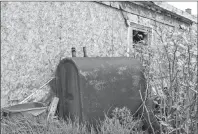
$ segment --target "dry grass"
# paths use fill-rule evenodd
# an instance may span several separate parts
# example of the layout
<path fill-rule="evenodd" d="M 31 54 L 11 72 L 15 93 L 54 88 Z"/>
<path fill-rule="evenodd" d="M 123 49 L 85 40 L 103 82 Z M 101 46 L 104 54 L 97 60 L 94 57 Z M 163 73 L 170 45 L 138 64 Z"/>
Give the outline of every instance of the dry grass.
<path fill-rule="evenodd" d="M 139 133 L 143 133 L 145 132 L 141 130 L 141 122 L 142 121 L 133 119 L 130 112 L 127 108 L 123 107 L 125 108 L 120 109 L 116 109 L 113 111 L 112 118 L 110 118 L 105 115 L 105 119 L 104 121 L 100 121 L 96 127 L 94 127 L 85 123 L 80 125 L 79 124 L 77 120 L 73 122 L 69 119 L 66 121 L 54 119 L 47 123 L 46 120 L 46 114 L 42 114 L 42 116 L 36 117 L 31 116 L 29 115 L 25 115 L 19 114 L 8 118 L 4 118 L 1 122 L 1 133 L 4 134 L 29 134 L 27 133 L 34 134 L 95 134 L 99 132 L 99 133 L 104 134 L 122 134 Z"/>

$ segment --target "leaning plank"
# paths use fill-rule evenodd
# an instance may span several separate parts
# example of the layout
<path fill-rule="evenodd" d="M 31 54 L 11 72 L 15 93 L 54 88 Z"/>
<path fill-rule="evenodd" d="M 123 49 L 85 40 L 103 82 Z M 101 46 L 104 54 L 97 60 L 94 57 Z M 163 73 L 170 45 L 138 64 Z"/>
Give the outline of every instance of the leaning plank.
<path fill-rule="evenodd" d="M 52 101 L 50 106 L 48 115 L 47 120 L 48 122 L 48 120 L 53 118 L 55 114 L 59 100 L 59 99 L 60 98 L 54 97 Z"/>

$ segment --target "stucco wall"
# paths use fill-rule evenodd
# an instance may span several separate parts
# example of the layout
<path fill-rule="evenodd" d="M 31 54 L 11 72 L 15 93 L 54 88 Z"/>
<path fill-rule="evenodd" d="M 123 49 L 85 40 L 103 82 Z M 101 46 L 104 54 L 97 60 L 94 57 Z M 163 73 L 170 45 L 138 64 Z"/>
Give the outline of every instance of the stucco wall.
<path fill-rule="evenodd" d="M 56 66 L 61 58 L 71 56 L 71 47 L 75 46 L 77 50 L 77 56 L 82 56 L 82 47 L 86 45 L 88 56 L 120 56 L 125 53 L 126 47 L 127 30 L 120 12 L 110 8 L 95 3 L 85 2 L 2 2 L 1 7 L 2 12 L 1 15 L 2 29 L 1 36 L 2 40 L 1 49 L 1 69 L 2 73 L 1 82 L 1 99 L 2 106 L 23 100 L 27 96 L 36 88 L 38 88 L 52 77 Z M 42 90 L 47 90 L 47 87 Z"/>
<path fill-rule="evenodd" d="M 17 103 L 26 97 L 41 86 L 52 77 L 55 69 L 60 59 L 66 57 L 71 57 L 71 47 L 76 47 L 77 51 L 77 56 L 83 56 L 82 49 L 83 45 L 87 47 L 87 54 L 92 57 L 99 56 L 124 56 L 127 48 L 127 28 L 125 25 L 124 20 L 119 10 L 98 3 L 90 2 L 2 2 L 1 7 L 1 76 L 1 105 L 3 106 Z M 128 14 L 129 19 L 134 22 L 154 28 L 156 25 L 163 25 L 163 24 L 132 14 Z M 141 14 L 147 11 L 147 17 L 150 12 L 139 7 L 131 5 L 133 11 Z M 176 23 L 178 22 L 162 15 L 155 16 L 156 17 L 162 17 L 162 19 Z M 48 91 L 49 87 L 46 86 L 41 90 Z M 154 43 L 157 38 L 154 32 Z"/>

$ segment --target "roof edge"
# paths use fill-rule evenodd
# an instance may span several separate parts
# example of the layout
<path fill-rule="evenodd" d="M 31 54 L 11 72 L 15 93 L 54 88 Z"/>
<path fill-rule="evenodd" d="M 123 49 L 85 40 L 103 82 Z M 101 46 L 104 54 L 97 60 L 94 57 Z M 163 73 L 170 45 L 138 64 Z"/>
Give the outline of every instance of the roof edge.
<path fill-rule="evenodd" d="M 189 24 L 196 23 L 197 25 L 198 19 L 197 21 L 197 16 L 190 14 L 171 5 L 166 2 L 162 2 L 146 1 L 118 1 L 121 2 L 127 2 L 138 5 L 153 11 L 162 12 L 166 14 L 168 16 L 172 16 L 174 18 L 180 19 L 179 20 Z M 118 7 L 110 2 L 101 1 L 97 1 L 97 3 L 99 3 L 103 4 L 107 6 L 113 7 L 119 9 L 119 5 Z M 125 9 L 122 10 L 126 11 Z M 115 0 L 114 2 L 116 2 Z"/>
<path fill-rule="evenodd" d="M 176 17 L 181 17 L 191 21 L 195 23 L 197 23 L 197 16 L 190 14 L 171 5 L 166 2 L 152 1 L 152 2 L 155 7 L 159 7 L 157 8 L 163 10 L 161 11 L 166 11 L 166 12 L 171 14 L 172 15 Z"/>

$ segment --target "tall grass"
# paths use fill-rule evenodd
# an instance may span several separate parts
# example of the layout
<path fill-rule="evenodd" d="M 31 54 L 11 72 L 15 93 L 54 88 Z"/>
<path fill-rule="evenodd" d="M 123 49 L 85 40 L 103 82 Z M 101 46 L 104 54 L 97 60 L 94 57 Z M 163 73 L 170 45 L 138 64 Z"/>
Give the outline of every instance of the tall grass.
<path fill-rule="evenodd" d="M 34 117 L 30 115 L 25 115 L 19 114 L 5 118 L 1 121 L 1 133 L 4 134 L 95 134 L 99 133 L 104 134 L 124 134 L 139 133 L 143 133 L 145 132 L 141 130 L 142 125 L 141 121 L 133 118 L 130 112 L 130 110 L 124 107 L 124 108 L 120 109 L 116 108 L 113 112 L 112 114 L 112 118 L 109 118 L 106 114 L 104 120 L 99 122 L 97 126 L 95 127 L 92 126 L 87 123 L 79 124 L 77 120 L 73 121 L 72 122 L 70 118 L 66 121 L 59 119 L 60 120 L 55 119 L 51 120 L 48 123 L 46 120 L 47 114 L 44 114 L 40 116 L 36 117 Z"/>

